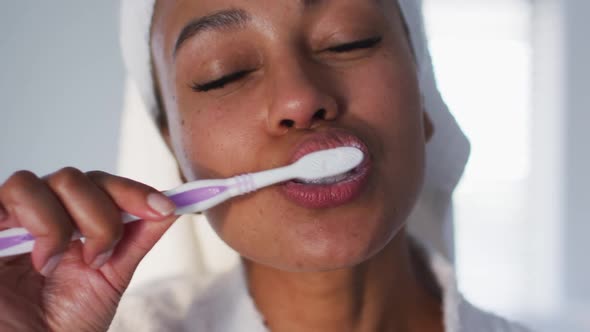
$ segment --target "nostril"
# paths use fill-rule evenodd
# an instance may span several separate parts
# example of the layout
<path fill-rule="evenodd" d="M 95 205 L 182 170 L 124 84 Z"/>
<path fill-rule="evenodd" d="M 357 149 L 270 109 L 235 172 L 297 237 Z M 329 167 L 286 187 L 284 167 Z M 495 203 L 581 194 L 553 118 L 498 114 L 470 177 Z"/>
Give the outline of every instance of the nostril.
<path fill-rule="evenodd" d="M 314 119 L 319 120 L 325 120 L 326 116 L 326 110 L 324 109 L 319 109 L 314 115 Z"/>
<path fill-rule="evenodd" d="M 283 121 L 282 119 L 280 123 L 281 127 L 292 128 L 294 126 L 295 122 L 293 120 L 285 119 Z"/>
<path fill-rule="evenodd" d="M 312 119 L 306 118 L 308 119 L 302 118 L 300 122 L 296 119 L 282 119 L 279 123 L 280 127 L 288 129 L 295 128 L 300 129 L 309 128 L 315 121 L 320 120 L 326 120 L 327 112 L 325 109 L 320 109 L 314 113 Z"/>

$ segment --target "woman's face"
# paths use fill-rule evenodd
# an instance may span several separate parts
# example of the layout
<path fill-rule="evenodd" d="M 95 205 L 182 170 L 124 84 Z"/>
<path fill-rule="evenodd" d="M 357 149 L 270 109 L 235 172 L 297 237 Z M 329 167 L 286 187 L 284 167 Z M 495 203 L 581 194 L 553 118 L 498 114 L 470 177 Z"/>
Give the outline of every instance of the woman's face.
<path fill-rule="evenodd" d="M 243 256 L 258 263 L 289 271 L 317 271 L 349 267 L 366 260 L 383 248 L 402 227 L 415 202 L 422 183 L 424 166 L 425 122 L 411 48 L 395 1 L 343 0 L 287 1 L 265 0 L 179 0 L 157 2 L 152 31 L 152 48 L 155 70 L 168 125 L 164 130 L 186 180 L 226 177 L 283 166 L 311 151 L 339 146 L 356 146 L 365 152 L 365 163 L 336 183 L 310 184 L 291 182 L 274 186 L 232 200 L 208 211 L 207 217 L 221 238 Z"/>

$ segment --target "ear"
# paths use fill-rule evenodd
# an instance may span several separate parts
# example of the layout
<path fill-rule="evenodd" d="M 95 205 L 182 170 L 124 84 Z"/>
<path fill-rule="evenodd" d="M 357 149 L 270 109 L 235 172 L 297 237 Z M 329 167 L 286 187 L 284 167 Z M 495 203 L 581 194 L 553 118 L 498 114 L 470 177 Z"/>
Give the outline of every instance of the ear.
<path fill-rule="evenodd" d="M 434 134 L 435 130 L 434 126 L 430 117 L 426 111 L 424 109 L 423 114 L 423 121 L 424 133 L 426 142 L 429 142 L 432 138 Z"/>

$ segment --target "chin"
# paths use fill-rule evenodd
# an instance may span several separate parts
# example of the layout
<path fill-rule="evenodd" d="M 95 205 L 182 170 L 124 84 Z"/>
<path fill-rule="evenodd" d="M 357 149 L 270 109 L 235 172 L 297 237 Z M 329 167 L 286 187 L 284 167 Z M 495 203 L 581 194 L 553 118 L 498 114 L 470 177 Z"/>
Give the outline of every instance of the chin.
<path fill-rule="evenodd" d="M 246 250 L 236 249 L 243 257 L 260 264 L 279 270 L 291 272 L 323 272 L 349 268 L 359 265 L 375 256 L 387 245 L 401 227 L 402 221 L 398 223 L 392 223 L 393 219 L 381 218 L 370 220 L 365 216 L 361 219 L 350 217 L 328 218 L 299 224 L 285 234 L 282 234 L 280 248 L 275 255 L 269 255 L 269 250 Z"/>
<path fill-rule="evenodd" d="M 352 234 L 341 234 L 341 236 L 334 236 L 314 241 L 302 241 L 301 245 L 291 261 L 295 263 L 291 268 L 298 271 L 329 271 L 350 268 L 359 265 L 375 256 L 389 243 L 394 234 L 390 233 L 382 233 L 368 238 L 354 233 Z"/>
<path fill-rule="evenodd" d="M 246 259 L 254 263 L 278 270 L 293 272 L 313 272 L 330 271 L 354 267 L 374 257 L 400 232 L 412 207 L 411 201 L 412 195 L 388 192 L 375 190 L 360 196 L 355 202 L 329 209 L 305 209 L 282 199 L 275 195 L 256 195 L 234 201 L 233 208 L 227 205 L 225 209 L 212 209 L 207 214 L 209 220 L 221 239 Z"/>

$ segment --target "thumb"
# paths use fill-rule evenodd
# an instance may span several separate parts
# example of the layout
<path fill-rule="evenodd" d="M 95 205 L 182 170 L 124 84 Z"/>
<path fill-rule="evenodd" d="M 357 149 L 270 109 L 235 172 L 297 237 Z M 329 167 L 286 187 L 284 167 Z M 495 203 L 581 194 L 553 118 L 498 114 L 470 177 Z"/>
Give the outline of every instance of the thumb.
<path fill-rule="evenodd" d="M 120 209 L 143 219 L 126 225 L 121 239 L 115 248 L 108 262 L 100 269 L 103 274 L 117 290 L 122 291 L 126 288 L 135 270 L 141 261 L 179 216 L 172 215 L 175 205 L 171 200 L 153 188 L 132 180 L 97 171 L 86 173 L 94 183 L 108 194 Z"/>
<path fill-rule="evenodd" d="M 121 240 L 117 246 L 111 258 L 103 271 L 104 275 L 110 280 L 112 285 L 122 290 L 126 288 L 140 262 L 178 218 L 178 216 L 174 216 L 158 221 L 151 221 L 143 220 L 126 225 L 124 234 Z"/>

